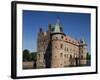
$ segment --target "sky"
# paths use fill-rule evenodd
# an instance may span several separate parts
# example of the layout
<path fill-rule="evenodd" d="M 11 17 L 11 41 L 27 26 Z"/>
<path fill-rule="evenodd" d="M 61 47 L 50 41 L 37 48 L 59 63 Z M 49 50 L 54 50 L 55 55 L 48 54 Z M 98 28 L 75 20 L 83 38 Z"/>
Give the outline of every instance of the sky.
<path fill-rule="evenodd" d="M 31 52 L 36 52 L 37 50 L 37 36 L 39 31 L 39 27 L 40 28 L 42 27 L 44 31 L 48 30 L 48 24 L 56 24 L 58 17 L 59 15 L 59 19 L 61 24 L 63 28 L 63 32 L 67 35 L 68 35 L 78 40 L 82 39 L 82 37 L 84 37 L 88 46 L 87 45 L 89 53 L 90 51 L 90 35 L 91 37 L 90 32 L 90 28 L 91 24 L 90 26 L 91 15 L 87 13 L 77 13 L 61 12 L 55 12 L 39 11 L 23 10 L 23 29 L 22 33 L 23 37 L 22 40 L 23 50 L 26 49 L 27 49 Z"/>

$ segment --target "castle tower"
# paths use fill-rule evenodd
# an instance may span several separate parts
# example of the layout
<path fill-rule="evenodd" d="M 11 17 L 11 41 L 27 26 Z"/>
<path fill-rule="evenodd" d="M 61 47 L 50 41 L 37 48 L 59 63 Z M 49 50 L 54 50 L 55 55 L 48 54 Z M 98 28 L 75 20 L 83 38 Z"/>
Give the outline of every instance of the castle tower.
<path fill-rule="evenodd" d="M 45 67 L 44 58 L 44 45 L 42 48 L 41 45 L 43 45 L 43 40 L 44 42 L 43 38 L 44 40 L 43 36 L 44 38 L 44 33 L 42 28 L 40 28 L 40 30 L 38 34 L 37 45 L 37 57 L 36 66 L 37 68 L 41 68 Z"/>
<path fill-rule="evenodd" d="M 83 37 L 81 41 L 80 42 L 80 46 L 79 47 L 80 51 L 79 49 L 80 55 L 79 54 L 80 61 L 80 65 L 86 65 L 87 63 L 87 58 L 86 60 L 87 54 L 87 46 L 86 42 L 84 38 Z"/>
<path fill-rule="evenodd" d="M 58 19 L 56 24 L 51 26 L 52 27 L 51 32 L 51 40 L 52 50 L 51 54 L 52 52 L 51 63 L 51 67 L 55 68 L 58 67 L 64 67 L 64 46 L 63 39 L 65 35 L 63 32 L 62 27 L 59 22 L 59 21 Z"/>
<path fill-rule="evenodd" d="M 50 46 L 51 46 L 50 41 L 50 31 L 43 31 L 41 27 L 40 30 L 38 34 L 37 45 L 37 56 L 36 67 L 39 68 L 49 68 L 51 63 L 50 57 L 51 59 L 50 55 L 51 57 L 51 53 Z"/>

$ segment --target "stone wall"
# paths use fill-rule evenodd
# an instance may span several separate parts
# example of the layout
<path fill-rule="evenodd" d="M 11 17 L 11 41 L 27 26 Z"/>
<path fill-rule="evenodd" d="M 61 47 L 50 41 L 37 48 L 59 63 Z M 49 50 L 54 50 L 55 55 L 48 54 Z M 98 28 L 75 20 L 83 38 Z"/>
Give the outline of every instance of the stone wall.
<path fill-rule="evenodd" d="M 40 32 L 38 33 L 37 46 L 37 57 L 36 66 L 39 67 L 50 67 L 48 66 L 50 63 L 49 59 L 48 61 L 49 58 L 48 57 L 50 54 L 50 32 Z M 48 58 L 48 59 L 47 60 L 47 58 Z M 46 64 L 47 64 L 47 65 L 46 66 Z"/>

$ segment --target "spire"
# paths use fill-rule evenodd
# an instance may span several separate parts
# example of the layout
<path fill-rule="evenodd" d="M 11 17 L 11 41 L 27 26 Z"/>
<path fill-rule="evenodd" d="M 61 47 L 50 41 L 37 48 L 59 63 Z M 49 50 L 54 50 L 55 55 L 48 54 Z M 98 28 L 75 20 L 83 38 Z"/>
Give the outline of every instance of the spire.
<path fill-rule="evenodd" d="M 60 18 L 61 17 L 57 16 L 57 23 L 55 24 L 60 24 Z"/>
<path fill-rule="evenodd" d="M 83 36 L 81 40 L 82 44 L 86 44 L 86 41 L 84 37 Z"/>

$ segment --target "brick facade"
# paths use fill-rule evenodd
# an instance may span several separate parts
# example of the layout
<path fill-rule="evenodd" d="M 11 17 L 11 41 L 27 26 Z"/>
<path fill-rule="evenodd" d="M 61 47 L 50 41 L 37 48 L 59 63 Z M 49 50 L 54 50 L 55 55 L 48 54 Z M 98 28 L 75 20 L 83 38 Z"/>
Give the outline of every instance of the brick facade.
<path fill-rule="evenodd" d="M 37 45 L 37 59 L 36 64 L 37 68 L 52 68 L 50 67 L 54 68 L 61 67 L 73 66 L 86 65 L 87 63 L 86 57 L 87 53 L 87 46 L 84 40 L 76 40 L 73 38 L 65 34 L 62 30 L 62 28 L 59 23 L 54 24 L 56 25 L 49 25 L 48 29 L 47 31 L 43 31 L 41 28 L 38 34 Z"/>

